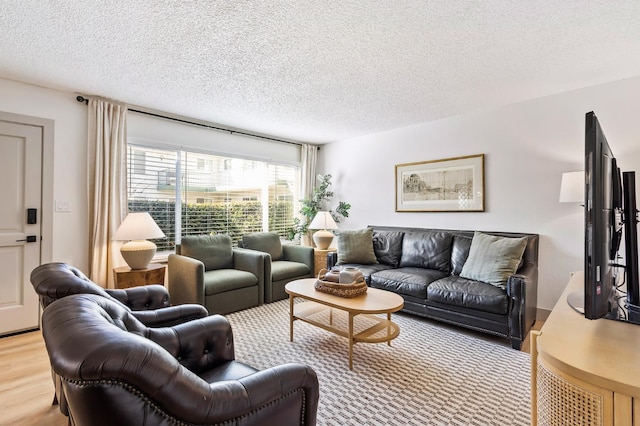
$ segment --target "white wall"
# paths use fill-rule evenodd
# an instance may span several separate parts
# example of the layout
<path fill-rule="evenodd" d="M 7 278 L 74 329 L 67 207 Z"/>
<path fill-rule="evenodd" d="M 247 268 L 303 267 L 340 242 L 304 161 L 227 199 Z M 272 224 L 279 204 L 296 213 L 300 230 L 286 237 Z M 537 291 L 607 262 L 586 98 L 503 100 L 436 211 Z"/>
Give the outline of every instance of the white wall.
<path fill-rule="evenodd" d="M 341 199 L 352 204 L 351 215 L 340 224 L 341 228 L 353 229 L 371 225 L 385 225 L 526 232 L 540 234 L 538 307 L 546 310 L 553 307 L 567 282 L 570 272 L 583 269 L 583 208 L 578 205 L 558 202 L 560 181 L 562 172 L 584 170 L 584 139 L 585 113 L 594 110 L 622 170 L 640 170 L 640 77 L 630 79 L 529 101 L 504 107 L 327 144 L 319 151 L 319 172 L 333 174 L 334 203 Z M 395 213 L 395 165 L 406 163 L 485 153 L 485 213 Z"/>
<path fill-rule="evenodd" d="M 87 197 L 87 153 L 86 148 L 87 126 L 86 104 L 77 102 L 73 93 L 58 91 L 0 79 L 0 111 L 55 120 L 54 143 L 53 176 L 44 176 L 43 179 L 53 179 L 53 200 L 69 202 L 70 212 L 53 212 L 53 220 L 52 260 L 66 262 L 86 271 L 88 266 Z M 42 206 L 54 210 L 54 206 Z"/>
<path fill-rule="evenodd" d="M 562 172 L 583 169 L 584 113 L 595 111 L 622 170 L 640 170 L 640 77 L 618 82 L 566 93 L 496 109 L 329 144 L 322 147 L 319 154 L 319 171 L 332 173 L 336 203 L 340 199 L 352 203 L 351 215 L 340 226 L 352 229 L 369 225 L 387 225 L 532 232 L 540 234 L 540 278 L 538 304 L 540 308 L 551 309 L 566 283 L 568 274 L 583 267 L 582 207 L 557 203 Z M 45 179 L 54 179 L 53 200 L 68 201 L 72 211 L 54 213 L 53 260 L 67 262 L 86 271 L 87 266 L 86 123 L 86 104 L 76 102 L 74 94 L 0 79 L 0 111 L 51 119 L 55 121 L 54 174 Z M 486 212 L 482 213 L 395 213 L 394 164 L 467 155 L 485 153 Z"/>

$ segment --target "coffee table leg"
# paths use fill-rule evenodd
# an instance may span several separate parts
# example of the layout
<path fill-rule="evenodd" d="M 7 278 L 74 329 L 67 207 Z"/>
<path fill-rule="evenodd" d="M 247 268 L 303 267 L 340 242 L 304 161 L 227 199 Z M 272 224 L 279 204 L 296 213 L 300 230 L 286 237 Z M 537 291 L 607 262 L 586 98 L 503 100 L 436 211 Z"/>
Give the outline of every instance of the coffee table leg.
<path fill-rule="evenodd" d="M 353 328 L 354 322 L 354 317 L 353 313 L 349 312 L 348 319 L 348 328 L 349 350 L 349 369 L 353 371 L 353 354 L 354 336 L 354 332 Z"/>
<path fill-rule="evenodd" d="M 391 324 L 390 326 L 391 318 L 391 313 L 387 313 L 387 319 L 389 322 L 387 326 L 387 337 L 389 337 L 391 333 Z M 387 343 L 388 343 L 388 346 L 391 346 L 391 339 L 389 339 Z"/>
<path fill-rule="evenodd" d="M 290 295 L 289 299 L 290 309 L 290 341 L 293 342 L 293 332 L 294 312 L 294 296 Z"/>

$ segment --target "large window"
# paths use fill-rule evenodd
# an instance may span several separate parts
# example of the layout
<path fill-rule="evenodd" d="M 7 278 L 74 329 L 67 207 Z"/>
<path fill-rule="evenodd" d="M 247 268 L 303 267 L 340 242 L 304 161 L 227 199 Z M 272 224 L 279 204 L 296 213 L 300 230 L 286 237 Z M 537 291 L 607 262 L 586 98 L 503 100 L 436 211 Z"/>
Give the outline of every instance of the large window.
<path fill-rule="evenodd" d="M 128 211 L 148 211 L 166 235 L 165 239 L 155 241 L 159 251 L 172 251 L 182 236 L 215 233 L 229 234 L 235 244 L 245 233 L 271 231 L 286 237 L 293 224 L 294 213 L 298 210 L 295 205 L 299 197 L 300 167 L 182 150 L 178 148 L 156 148 L 130 142 L 128 146 Z"/>

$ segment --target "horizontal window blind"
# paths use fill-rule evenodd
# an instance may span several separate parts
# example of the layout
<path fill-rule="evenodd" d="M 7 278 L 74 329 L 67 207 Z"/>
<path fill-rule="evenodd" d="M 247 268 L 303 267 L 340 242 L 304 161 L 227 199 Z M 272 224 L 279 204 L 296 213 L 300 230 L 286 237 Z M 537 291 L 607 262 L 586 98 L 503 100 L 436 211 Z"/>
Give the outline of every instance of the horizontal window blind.
<path fill-rule="evenodd" d="M 206 153 L 177 147 L 151 147 L 131 139 L 127 147 L 129 211 L 149 211 L 166 235 L 166 239 L 156 242 L 160 251 L 172 251 L 183 235 L 228 234 L 236 244 L 243 234 L 262 231 L 273 231 L 284 237 L 288 236 L 293 223 L 294 213 L 297 209 L 300 181 L 300 166 L 273 164 L 268 162 Z"/>

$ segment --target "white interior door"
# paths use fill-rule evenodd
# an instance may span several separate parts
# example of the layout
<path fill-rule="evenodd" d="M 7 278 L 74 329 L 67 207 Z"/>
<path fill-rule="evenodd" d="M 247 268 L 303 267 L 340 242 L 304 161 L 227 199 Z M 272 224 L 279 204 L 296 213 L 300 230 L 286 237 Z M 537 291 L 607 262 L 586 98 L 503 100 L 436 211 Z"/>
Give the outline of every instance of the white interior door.
<path fill-rule="evenodd" d="M 42 177 L 42 127 L 0 121 L 0 209 L 0 335 L 39 327 L 39 303 L 38 298 L 30 282 L 30 272 L 40 264 Z M 35 219 L 28 214 L 28 209 L 35 209 Z"/>

